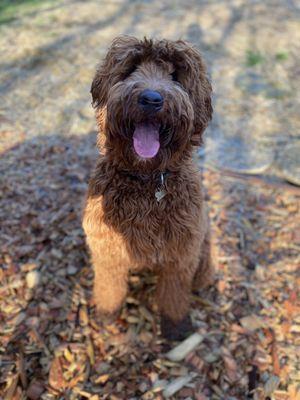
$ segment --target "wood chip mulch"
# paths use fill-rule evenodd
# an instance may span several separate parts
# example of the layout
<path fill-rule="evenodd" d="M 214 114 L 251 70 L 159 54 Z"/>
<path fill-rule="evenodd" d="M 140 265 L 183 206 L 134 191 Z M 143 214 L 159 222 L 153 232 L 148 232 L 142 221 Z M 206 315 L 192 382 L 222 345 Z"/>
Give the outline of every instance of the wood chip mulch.
<path fill-rule="evenodd" d="M 153 296 L 155 277 L 147 273 L 131 276 L 129 296 L 118 321 L 102 330 L 96 325 L 90 296 L 93 276 L 85 246 L 80 221 L 82 202 L 90 170 L 95 159 L 94 134 L 83 137 L 46 137 L 18 143 L 3 152 L 0 170 L 1 181 L 0 216 L 1 229 L 0 312 L 0 398 L 5 400 L 28 399 L 104 399 L 118 400 L 129 399 L 156 400 L 165 398 L 207 400 L 212 399 L 297 400 L 300 395 L 300 306 L 299 302 L 300 228 L 300 192 L 269 186 L 263 182 L 236 179 L 216 171 L 204 170 L 213 233 L 217 276 L 215 287 L 192 296 L 192 314 L 195 333 L 183 343 L 168 343 L 161 338 Z"/>

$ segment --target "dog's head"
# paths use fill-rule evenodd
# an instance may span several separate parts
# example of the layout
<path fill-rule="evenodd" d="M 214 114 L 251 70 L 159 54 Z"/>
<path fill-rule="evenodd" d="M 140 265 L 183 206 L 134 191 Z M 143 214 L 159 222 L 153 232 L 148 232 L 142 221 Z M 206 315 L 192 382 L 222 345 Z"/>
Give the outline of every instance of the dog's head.
<path fill-rule="evenodd" d="M 98 110 L 98 115 L 101 131 L 105 133 L 106 147 L 131 165 L 144 164 L 154 167 L 165 166 L 172 160 L 178 160 L 185 150 L 202 143 L 202 134 L 211 118 L 212 113 L 211 100 L 211 86 L 206 75 L 206 70 L 199 52 L 190 45 L 183 41 L 170 41 L 166 40 L 154 41 L 146 39 L 142 40 L 127 36 L 122 36 L 114 40 L 102 64 L 97 71 L 93 81 L 91 91 L 94 105 Z"/>

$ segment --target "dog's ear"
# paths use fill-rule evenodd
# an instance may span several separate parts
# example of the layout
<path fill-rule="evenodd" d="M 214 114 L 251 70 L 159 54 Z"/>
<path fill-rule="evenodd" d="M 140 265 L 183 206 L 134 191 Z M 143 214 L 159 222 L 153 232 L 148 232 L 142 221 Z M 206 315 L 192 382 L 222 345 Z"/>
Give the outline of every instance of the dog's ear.
<path fill-rule="evenodd" d="M 123 79 L 127 76 L 134 70 L 140 54 L 141 54 L 141 42 L 136 38 L 129 36 L 119 36 L 114 39 L 102 64 L 98 68 L 92 83 L 91 90 L 93 105 L 96 107 L 102 107 L 107 103 L 108 95 L 110 88 L 119 81 Z"/>
<path fill-rule="evenodd" d="M 202 136 L 204 131 L 212 117 L 212 101 L 211 103 L 212 88 L 207 76 L 206 67 L 203 61 L 203 59 L 199 51 L 190 44 L 181 40 L 176 42 L 177 57 L 179 61 L 179 67 L 181 79 L 180 80 L 182 84 L 188 92 L 194 105 L 194 110 L 195 114 L 194 121 L 194 131 L 190 139 L 192 144 L 198 146 L 202 144 Z"/>

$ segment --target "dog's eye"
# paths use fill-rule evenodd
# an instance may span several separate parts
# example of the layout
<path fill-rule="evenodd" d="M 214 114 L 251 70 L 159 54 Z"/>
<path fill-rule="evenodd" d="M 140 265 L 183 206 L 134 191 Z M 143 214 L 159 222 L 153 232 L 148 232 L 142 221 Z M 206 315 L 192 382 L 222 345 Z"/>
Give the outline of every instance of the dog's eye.
<path fill-rule="evenodd" d="M 134 72 L 136 71 L 137 67 L 137 65 L 133 65 L 129 70 L 127 74 L 130 75 Z"/>
<path fill-rule="evenodd" d="M 178 76 L 176 71 L 173 71 L 171 74 L 172 80 L 176 82 L 178 82 Z"/>
<path fill-rule="evenodd" d="M 129 77 L 137 68 L 137 65 L 133 65 L 132 67 L 125 72 L 124 71 L 123 76 L 122 78 L 125 79 Z"/>

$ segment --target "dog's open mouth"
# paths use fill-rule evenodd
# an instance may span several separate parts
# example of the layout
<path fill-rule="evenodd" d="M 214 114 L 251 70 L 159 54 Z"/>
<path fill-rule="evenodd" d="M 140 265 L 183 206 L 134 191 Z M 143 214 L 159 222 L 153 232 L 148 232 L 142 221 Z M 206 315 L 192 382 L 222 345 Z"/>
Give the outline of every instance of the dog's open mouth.
<path fill-rule="evenodd" d="M 148 158 L 152 158 L 156 156 L 158 152 L 160 147 L 159 132 L 159 128 L 160 128 L 159 124 L 151 123 L 140 123 L 136 125 L 134 130 L 133 137 L 133 145 L 136 152 L 139 156 L 146 159 Z"/>
<path fill-rule="evenodd" d="M 170 124 L 161 123 L 157 121 L 145 121 L 135 124 L 133 130 L 133 146 L 135 151 L 137 155 L 144 159 L 150 159 L 155 157 L 159 151 L 160 148 L 164 148 L 168 146 L 171 142 L 174 135 L 174 130 Z"/>

